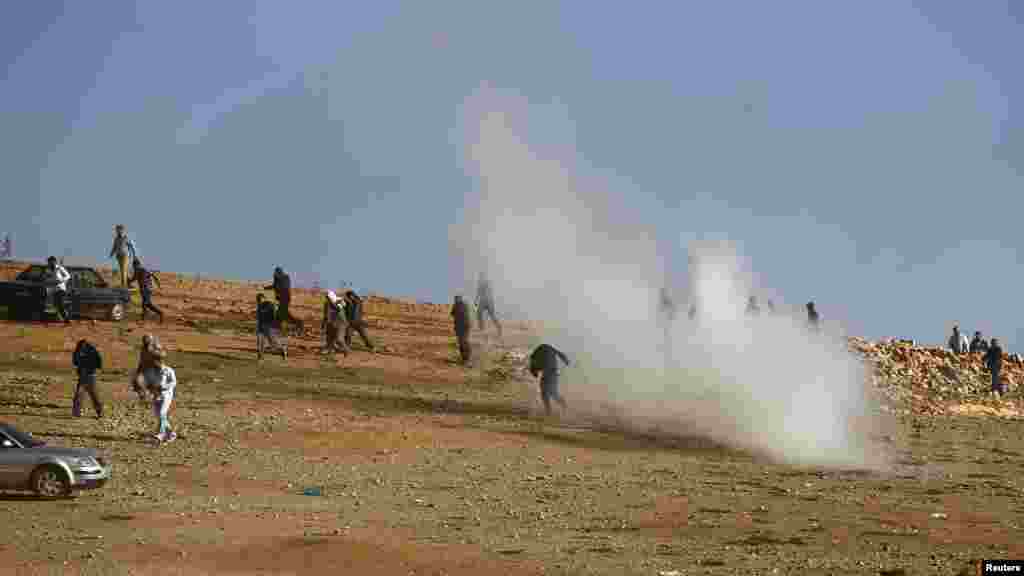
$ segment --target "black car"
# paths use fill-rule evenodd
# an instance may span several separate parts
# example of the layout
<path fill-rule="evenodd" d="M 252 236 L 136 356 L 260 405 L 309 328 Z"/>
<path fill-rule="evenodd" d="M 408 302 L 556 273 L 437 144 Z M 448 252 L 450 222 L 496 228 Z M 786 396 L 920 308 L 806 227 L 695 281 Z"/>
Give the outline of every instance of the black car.
<path fill-rule="evenodd" d="M 87 317 L 120 321 L 124 316 L 125 308 L 131 302 L 129 289 L 111 287 L 94 268 L 75 266 L 65 266 L 71 277 L 67 284 L 65 307 L 71 317 L 82 318 Z M 42 320 L 55 311 L 52 287 L 47 285 L 47 265 L 30 265 L 11 282 L 0 282 L 0 306 L 6 306 L 10 317 L 17 319 Z"/>

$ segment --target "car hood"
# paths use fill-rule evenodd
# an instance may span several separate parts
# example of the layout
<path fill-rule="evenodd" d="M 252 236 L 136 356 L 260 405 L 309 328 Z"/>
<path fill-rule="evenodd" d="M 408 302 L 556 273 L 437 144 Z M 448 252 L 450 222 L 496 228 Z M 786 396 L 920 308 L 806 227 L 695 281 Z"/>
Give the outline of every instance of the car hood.
<path fill-rule="evenodd" d="M 41 455 L 65 458 L 78 458 L 89 457 L 96 458 L 100 456 L 98 452 L 92 449 L 80 448 L 70 448 L 50 446 L 45 445 L 32 447 L 27 450 L 30 452 Z"/>

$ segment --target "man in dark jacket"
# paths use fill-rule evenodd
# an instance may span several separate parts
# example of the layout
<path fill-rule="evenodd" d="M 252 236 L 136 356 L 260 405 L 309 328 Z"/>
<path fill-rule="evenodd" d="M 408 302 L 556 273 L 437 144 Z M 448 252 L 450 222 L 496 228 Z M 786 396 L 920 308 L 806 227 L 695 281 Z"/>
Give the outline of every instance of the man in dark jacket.
<path fill-rule="evenodd" d="M 471 347 L 469 339 L 469 335 L 471 328 L 471 322 L 468 308 L 461 295 L 455 295 L 454 302 L 451 310 L 459 351 L 463 364 L 468 364 L 471 357 Z"/>
<path fill-rule="evenodd" d="M 156 274 L 143 266 L 142 262 L 137 258 L 133 261 L 132 268 L 132 275 L 128 282 L 128 286 L 135 282 L 138 282 L 142 304 L 142 321 L 145 321 L 147 310 L 154 312 L 159 316 L 159 323 L 163 323 L 164 316 L 163 312 L 152 303 L 152 295 L 155 281 L 156 286 L 160 286 L 160 281 Z"/>
<path fill-rule="evenodd" d="M 988 342 L 982 337 L 982 333 L 980 331 L 976 331 L 969 345 L 969 353 L 986 353 L 988 349 Z"/>
<path fill-rule="evenodd" d="M 561 359 L 567 366 L 571 364 L 570 360 L 565 354 L 548 344 L 541 344 L 531 354 L 529 361 L 529 371 L 535 378 L 540 372 L 541 376 L 540 384 L 542 400 L 547 414 L 551 414 L 550 400 L 553 399 L 560 404 L 563 410 L 567 409 L 567 404 L 559 393 L 558 388 L 559 367 L 558 360 Z"/>
<path fill-rule="evenodd" d="M 131 379 L 131 385 L 132 389 L 138 396 L 141 403 L 145 404 L 149 403 L 143 383 L 144 379 L 143 374 L 148 370 L 154 366 L 154 358 L 164 353 L 163 348 L 158 338 L 152 334 L 143 334 L 137 367 Z"/>
<path fill-rule="evenodd" d="M 746 308 L 746 315 L 756 317 L 760 315 L 760 307 L 755 296 L 751 295 L 748 299 L 748 302 Z"/>
<path fill-rule="evenodd" d="M 991 373 L 991 384 L 992 392 L 1000 394 L 1005 393 L 1000 377 L 1002 362 L 1003 351 L 997 338 L 992 338 L 988 349 L 983 358 L 984 363 Z"/>
<path fill-rule="evenodd" d="M 257 356 L 260 360 L 263 355 L 263 351 L 267 344 L 275 348 L 279 349 L 284 359 L 287 359 L 287 347 L 283 340 L 278 340 L 278 320 L 273 303 L 265 300 L 263 294 L 257 294 Z"/>
<path fill-rule="evenodd" d="M 81 397 L 83 389 L 89 396 L 95 410 L 97 418 L 101 418 L 103 409 L 96 390 L 96 371 L 102 369 L 102 357 L 93 345 L 83 338 L 77 344 L 72 356 L 72 361 L 77 370 L 78 380 L 73 398 L 73 407 L 72 412 L 74 417 L 81 417 Z"/>
<path fill-rule="evenodd" d="M 667 288 L 663 287 L 660 289 L 659 310 L 666 318 L 670 322 L 675 319 L 677 309 L 676 304 Z"/>
<path fill-rule="evenodd" d="M 304 332 L 304 325 L 302 321 L 296 318 L 290 313 L 291 288 L 290 276 L 280 267 L 276 267 L 274 271 L 272 284 L 264 287 L 265 290 L 273 289 L 278 305 L 277 307 L 278 319 L 283 329 L 285 321 L 299 328 L 299 332 Z"/>
<path fill-rule="evenodd" d="M 344 297 L 346 302 L 345 309 L 348 322 L 345 329 L 345 344 L 351 349 L 352 331 L 358 332 L 365 345 L 369 350 L 373 351 L 374 347 L 365 330 L 367 324 L 363 318 L 362 299 L 352 290 L 348 290 Z"/>

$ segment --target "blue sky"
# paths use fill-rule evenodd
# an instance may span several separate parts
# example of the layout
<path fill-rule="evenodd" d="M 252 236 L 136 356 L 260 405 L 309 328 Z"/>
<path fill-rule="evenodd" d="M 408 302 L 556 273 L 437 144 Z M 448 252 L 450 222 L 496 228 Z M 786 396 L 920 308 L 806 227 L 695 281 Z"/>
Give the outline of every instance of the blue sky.
<path fill-rule="evenodd" d="M 531 144 L 574 149 L 581 177 L 599 178 L 655 232 L 666 260 L 682 275 L 687 242 L 712 236 L 738 240 L 765 287 L 789 303 L 817 300 L 822 315 L 843 320 L 852 333 L 938 341 L 953 321 L 1006 339 L 1013 349 L 1024 342 L 1017 309 L 1024 206 L 1024 82 L 1018 65 L 1024 50 L 1024 8 L 1011 2 L 857 2 L 370 2 L 16 2 L 0 8 L 0 147 L 4 204 L 0 232 L 12 232 L 18 253 L 104 259 L 114 222 L 126 223 L 145 257 L 161 269 L 260 279 L 281 263 L 296 277 L 433 301 L 448 301 L 454 289 L 448 233 L 474 180 L 466 175 L 461 105 L 483 82 L 531 102 Z"/>

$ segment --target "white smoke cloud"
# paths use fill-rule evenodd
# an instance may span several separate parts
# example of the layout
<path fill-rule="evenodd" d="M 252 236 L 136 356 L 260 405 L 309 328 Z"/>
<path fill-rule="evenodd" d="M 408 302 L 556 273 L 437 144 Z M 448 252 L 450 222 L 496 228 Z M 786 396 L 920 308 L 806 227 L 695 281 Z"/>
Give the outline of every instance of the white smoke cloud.
<path fill-rule="evenodd" d="M 809 333 L 802 320 L 781 314 L 750 319 L 743 312 L 753 281 L 734 246 L 725 241 L 691 246 L 690 283 L 674 323 L 658 317 L 658 294 L 666 274 L 651 230 L 633 221 L 611 193 L 578 189 L 572 157 L 542 156 L 526 142 L 530 118 L 525 101 L 484 88 L 466 101 L 467 156 L 479 186 L 467 195 L 462 221 L 451 229 L 469 295 L 477 273 L 484 272 L 492 279 L 499 303 L 506 313 L 542 323 L 539 336 L 581 362 L 562 376 L 566 394 L 576 411 L 611 405 L 626 426 L 653 426 L 668 432 L 693 433 L 782 460 L 800 464 L 869 467 L 881 465 L 880 451 L 869 440 L 878 423 L 864 386 L 864 368 L 836 335 Z M 699 318 L 689 322 L 686 311 L 690 301 L 699 302 Z"/>

